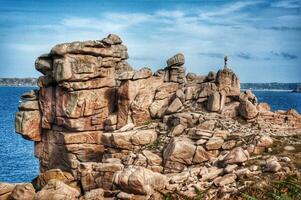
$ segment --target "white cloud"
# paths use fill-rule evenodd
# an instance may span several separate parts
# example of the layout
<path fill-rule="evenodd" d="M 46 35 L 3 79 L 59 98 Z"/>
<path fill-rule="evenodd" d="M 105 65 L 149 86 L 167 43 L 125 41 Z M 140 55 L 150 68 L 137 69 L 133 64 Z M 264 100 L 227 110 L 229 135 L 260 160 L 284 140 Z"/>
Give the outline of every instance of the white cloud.
<path fill-rule="evenodd" d="M 207 19 L 211 17 L 226 16 L 224 15 L 232 14 L 235 12 L 242 10 L 242 9 L 247 7 L 256 5 L 262 2 L 263 1 L 256 1 L 257 0 L 253 1 L 236 2 L 229 4 L 228 4 L 224 6 L 221 8 L 216 9 L 216 8 L 211 11 L 207 11 L 201 12 L 199 16 L 203 19 Z"/>
<path fill-rule="evenodd" d="M 256 69 L 269 65 L 288 64 L 278 58 L 277 63 L 264 58 L 270 55 L 271 50 L 278 52 L 285 52 L 288 48 L 292 50 L 291 54 L 298 54 L 300 41 L 295 34 L 288 32 L 280 33 L 271 29 L 259 28 L 273 25 L 294 27 L 299 24 L 300 15 L 296 15 L 272 11 L 266 15 L 254 13 L 246 8 L 252 8 L 262 3 L 262 1 L 244 1 L 224 5 L 217 7 L 195 8 L 179 10 L 174 9 L 166 10 L 154 10 L 148 13 L 134 12 L 105 12 L 98 16 L 89 17 L 69 16 L 63 18 L 62 20 L 52 24 L 34 25 L 25 27 L 32 32 L 27 32 L 27 37 L 35 36 L 35 40 L 34 44 L 29 40 L 24 39 L 19 43 L 15 42 L 10 46 L 17 51 L 23 53 L 25 52 L 35 54 L 43 49 L 49 50 L 56 43 L 78 40 L 101 39 L 109 33 L 115 33 L 120 35 L 128 47 L 130 57 L 129 61 L 134 67 L 149 66 L 155 69 L 163 67 L 167 58 L 178 52 L 183 52 L 186 57 L 186 64 L 188 71 L 200 73 L 206 73 L 211 70 L 215 70 L 222 66 L 223 60 L 218 57 L 211 56 L 208 54 L 225 54 L 230 55 L 230 62 L 239 73 L 243 74 L 245 69 L 240 66 L 250 67 Z M 249 60 L 241 59 L 241 55 L 251 55 Z M 243 78 L 248 79 L 246 74 Z M 17 40 L 22 40 L 22 37 Z"/>
<path fill-rule="evenodd" d="M 300 8 L 301 6 L 301 1 L 299 0 L 283 0 L 270 4 L 274 7 L 289 9 Z"/>

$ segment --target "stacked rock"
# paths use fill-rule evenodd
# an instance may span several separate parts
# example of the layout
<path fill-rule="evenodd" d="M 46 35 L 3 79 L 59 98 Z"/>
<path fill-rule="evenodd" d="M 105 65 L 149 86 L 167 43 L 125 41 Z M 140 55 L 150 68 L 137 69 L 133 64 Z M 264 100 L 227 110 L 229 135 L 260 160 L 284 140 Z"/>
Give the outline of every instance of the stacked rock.
<path fill-rule="evenodd" d="M 167 60 L 167 68 L 169 73 L 168 74 L 168 81 L 173 82 L 179 83 L 182 84 L 186 82 L 185 71 L 184 62 L 185 64 L 185 59 L 183 54 L 179 53 L 180 54 L 177 54 L 171 58 Z"/>
<path fill-rule="evenodd" d="M 191 191 L 195 186 L 206 189 L 206 184 L 216 186 L 214 195 L 222 187 L 227 185 L 228 189 L 235 189 L 237 179 L 242 178 L 249 171 L 242 166 L 248 161 L 250 154 L 258 155 L 268 151 L 273 142 L 271 138 L 261 135 L 262 130 L 250 128 L 238 123 L 237 118 L 254 123 L 268 131 L 272 126 L 296 130 L 301 130 L 301 115 L 291 110 L 287 112 L 271 112 L 267 104 L 259 104 L 255 95 L 250 91 L 240 92 L 239 78 L 228 68 L 215 72 L 209 72 L 207 76 L 201 76 L 191 73 L 185 74 L 185 59 L 183 54 L 177 54 L 167 60 L 167 67 L 154 73 L 147 66 L 134 72 L 126 61 L 128 57 L 127 50 L 118 36 L 112 34 L 102 40 L 66 43 L 57 45 L 50 52 L 39 57 L 35 62 L 36 69 L 43 74 L 38 83 L 41 89 L 24 94 L 16 118 L 16 132 L 20 133 L 24 138 L 35 141 L 35 156 L 39 159 L 41 174 L 33 183 L 36 190 L 41 190 L 36 195 L 37 199 L 49 197 L 54 198 L 58 194 L 64 197 L 69 196 L 76 200 L 81 195 L 80 199 L 101 199 L 105 196 L 121 199 L 161 199 L 163 194 L 175 191 Z M 248 142 L 242 146 L 241 135 L 257 133 L 260 137 Z M 270 159 L 267 169 L 277 171 L 281 169 L 275 159 Z M 13 185 L 3 185 L 13 194 Z M 29 188 L 29 195 L 35 195 L 33 189 Z M 239 131 L 239 137 L 230 138 Z"/>

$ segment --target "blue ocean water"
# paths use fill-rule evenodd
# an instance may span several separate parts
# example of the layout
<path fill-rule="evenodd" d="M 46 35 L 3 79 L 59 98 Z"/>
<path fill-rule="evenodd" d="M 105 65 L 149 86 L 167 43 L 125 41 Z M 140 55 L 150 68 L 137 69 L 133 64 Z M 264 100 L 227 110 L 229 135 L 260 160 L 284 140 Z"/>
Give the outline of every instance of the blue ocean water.
<path fill-rule="evenodd" d="M 293 93 L 289 91 L 253 91 L 254 94 L 258 97 L 258 101 L 261 102 L 265 102 L 269 104 L 271 106 L 271 110 L 273 111 L 278 110 L 287 110 L 291 108 L 292 108 L 296 110 L 300 113 L 301 113 L 301 93 Z"/>
<path fill-rule="evenodd" d="M 0 182 L 29 182 L 36 177 L 39 171 L 38 160 L 34 156 L 34 143 L 23 139 L 19 134 L 15 134 L 14 121 L 15 112 L 17 111 L 20 95 L 34 88 L 26 87 L 0 87 Z M 253 92 L 258 96 L 260 102 L 268 102 L 273 110 L 281 109 L 286 110 L 290 108 L 294 108 L 301 114 L 301 93 L 297 93 L 273 91 L 257 91 Z"/>
<path fill-rule="evenodd" d="M 38 174 L 39 170 L 38 160 L 34 156 L 34 143 L 30 141 L 24 139 L 19 135 L 15 133 L 14 120 L 15 122 L 15 113 L 17 110 L 19 104 L 20 96 L 24 93 L 34 88 L 27 87 L 0 87 L 0 182 L 29 182 Z"/>

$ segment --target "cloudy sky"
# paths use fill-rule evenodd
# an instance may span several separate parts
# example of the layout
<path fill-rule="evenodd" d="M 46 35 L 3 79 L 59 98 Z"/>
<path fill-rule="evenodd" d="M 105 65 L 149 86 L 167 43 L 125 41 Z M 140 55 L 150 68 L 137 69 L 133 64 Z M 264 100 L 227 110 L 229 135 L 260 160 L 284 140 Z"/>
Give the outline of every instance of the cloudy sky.
<path fill-rule="evenodd" d="M 0 77 L 36 77 L 40 75 L 35 71 L 33 63 L 37 56 L 50 50 L 55 44 L 70 41 L 80 40 L 101 39 L 111 32 L 120 35 L 129 50 L 129 62 L 134 68 L 151 67 L 154 71 L 165 66 L 166 60 L 175 53 L 181 52 L 185 54 L 187 71 L 203 74 L 217 70 L 223 66 L 223 56 L 228 54 L 230 67 L 238 74 L 242 82 L 301 82 L 301 0 L 285 0 L 271 1 L 267 0 L 233 1 L 212 0 L 208 1 L 198 0 L 161 0 L 89 0 L 85 1 L 73 0 L 0 0 Z"/>

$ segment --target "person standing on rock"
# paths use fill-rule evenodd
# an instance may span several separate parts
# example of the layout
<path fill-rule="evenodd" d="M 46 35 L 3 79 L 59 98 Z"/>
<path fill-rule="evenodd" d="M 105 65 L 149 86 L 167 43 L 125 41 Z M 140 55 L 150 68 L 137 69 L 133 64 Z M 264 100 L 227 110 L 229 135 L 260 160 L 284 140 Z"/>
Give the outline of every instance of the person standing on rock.
<path fill-rule="evenodd" d="M 228 57 L 226 56 L 224 56 L 224 69 L 228 69 L 227 62 L 228 61 Z"/>

